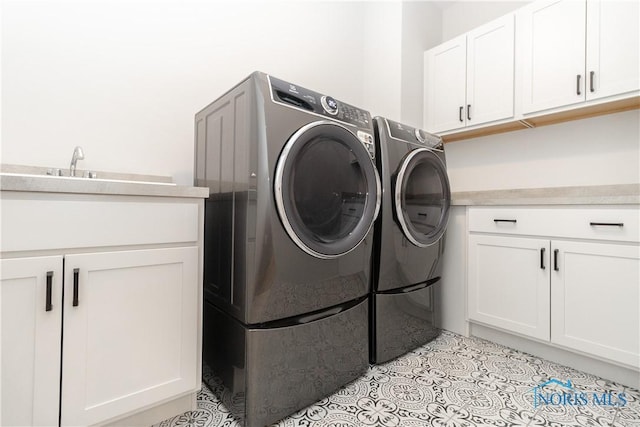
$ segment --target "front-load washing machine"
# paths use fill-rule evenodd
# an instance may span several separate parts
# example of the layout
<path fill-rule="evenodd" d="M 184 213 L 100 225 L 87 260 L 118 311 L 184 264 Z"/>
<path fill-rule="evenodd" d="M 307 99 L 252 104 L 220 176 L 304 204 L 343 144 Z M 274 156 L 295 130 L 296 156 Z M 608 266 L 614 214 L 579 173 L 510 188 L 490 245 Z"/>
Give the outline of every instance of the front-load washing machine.
<path fill-rule="evenodd" d="M 210 195 L 205 204 L 203 359 L 224 384 L 223 402 L 247 426 L 265 426 L 318 400 L 358 377 L 368 369 L 368 307 L 373 241 L 373 224 L 380 206 L 381 188 L 376 168 L 372 118 L 368 112 L 335 99 L 256 71 L 196 115 L 195 126 L 196 141 L 195 154 L 196 185 L 209 187 Z"/>
<path fill-rule="evenodd" d="M 375 364 L 389 361 L 435 338 L 440 333 L 435 324 L 436 310 L 432 289 L 441 280 L 442 262 L 450 203 L 450 189 L 442 139 L 418 129 L 380 117 L 374 117 L 376 143 L 376 160 L 382 183 L 383 191 L 381 212 L 376 222 L 374 243 L 375 249 L 370 306 L 371 323 L 370 328 L 370 361 Z"/>

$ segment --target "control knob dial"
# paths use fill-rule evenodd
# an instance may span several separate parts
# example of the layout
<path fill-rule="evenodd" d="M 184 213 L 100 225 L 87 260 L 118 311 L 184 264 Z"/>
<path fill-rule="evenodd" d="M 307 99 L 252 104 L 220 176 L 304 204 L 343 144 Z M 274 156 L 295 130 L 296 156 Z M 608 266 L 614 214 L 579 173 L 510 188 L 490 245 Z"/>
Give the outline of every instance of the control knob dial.
<path fill-rule="evenodd" d="M 323 108 L 328 114 L 335 115 L 338 113 L 338 105 L 337 101 L 333 98 L 329 96 L 323 96 L 321 99 L 321 104 Z"/>
<path fill-rule="evenodd" d="M 426 142 L 426 136 L 422 130 L 417 128 L 416 128 L 414 133 L 416 138 L 420 143 L 425 144 Z"/>

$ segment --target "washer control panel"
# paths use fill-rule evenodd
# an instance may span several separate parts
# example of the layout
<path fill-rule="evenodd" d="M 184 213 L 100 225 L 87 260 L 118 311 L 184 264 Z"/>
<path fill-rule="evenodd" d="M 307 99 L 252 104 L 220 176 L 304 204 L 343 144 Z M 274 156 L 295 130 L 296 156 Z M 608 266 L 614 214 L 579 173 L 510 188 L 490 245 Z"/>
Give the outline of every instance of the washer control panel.
<path fill-rule="evenodd" d="M 427 132 L 421 129 L 415 128 L 387 119 L 388 127 L 390 135 L 392 138 L 414 144 L 425 146 L 429 148 L 441 150 L 443 147 L 443 143 L 441 137 Z"/>
<path fill-rule="evenodd" d="M 327 95 L 323 95 L 307 89 L 284 81 L 271 76 L 269 76 L 269 80 L 271 87 L 271 95 L 274 102 L 314 113 L 323 116 L 344 122 L 360 128 L 372 128 L 372 123 L 371 116 L 369 112 L 347 104 Z"/>

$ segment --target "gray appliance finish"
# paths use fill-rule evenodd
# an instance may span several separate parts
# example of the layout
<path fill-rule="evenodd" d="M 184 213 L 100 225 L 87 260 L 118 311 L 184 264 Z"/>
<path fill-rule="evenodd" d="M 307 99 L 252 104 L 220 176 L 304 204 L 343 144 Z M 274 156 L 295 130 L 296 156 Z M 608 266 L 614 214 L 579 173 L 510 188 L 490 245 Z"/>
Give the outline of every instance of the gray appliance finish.
<path fill-rule="evenodd" d="M 441 138 L 418 129 L 380 117 L 374 117 L 374 124 L 377 156 L 376 161 L 382 182 L 383 192 L 381 213 L 376 222 L 374 244 L 375 249 L 370 306 L 370 362 L 376 364 L 391 360 L 435 338 L 440 333 L 434 322 L 436 313 L 432 287 L 440 281 L 445 240 L 444 235 L 449 217 L 450 191 L 443 143 Z"/>
<path fill-rule="evenodd" d="M 224 382 L 226 389 L 223 399 L 236 417 L 250 427 L 267 425 L 322 398 L 361 375 L 368 367 L 368 301 L 373 243 L 373 224 L 380 208 L 381 184 L 376 170 L 372 120 L 369 112 L 260 72 L 256 72 L 195 115 L 195 155 L 196 185 L 210 187 L 210 196 L 205 203 L 204 286 L 204 321 L 203 342 L 204 360 Z"/>

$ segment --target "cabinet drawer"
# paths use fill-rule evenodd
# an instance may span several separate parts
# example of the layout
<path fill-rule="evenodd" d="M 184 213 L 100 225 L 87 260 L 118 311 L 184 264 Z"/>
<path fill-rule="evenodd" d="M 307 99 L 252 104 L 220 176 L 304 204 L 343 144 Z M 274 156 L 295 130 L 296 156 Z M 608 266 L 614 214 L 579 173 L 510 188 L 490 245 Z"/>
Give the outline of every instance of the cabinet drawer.
<path fill-rule="evenodd" d="M 469 231 L 504 234 L 545 236 L 571 238 L 603 240 L 635 242 L 640 241 L 640 218 L 638 206 L 593 207 L 470 207 L 468 213 Z"/>
<path fill-rule="evenodd" d="M 2 210 L 1 225 L 2 243 L 0 248 L 3 252 L 59 249 L 194 242 L 198 240 L 198 200 L 179 200 L 151 197 L 101 196 L 95 195 L 4 193 L 2 197 Z"/>

